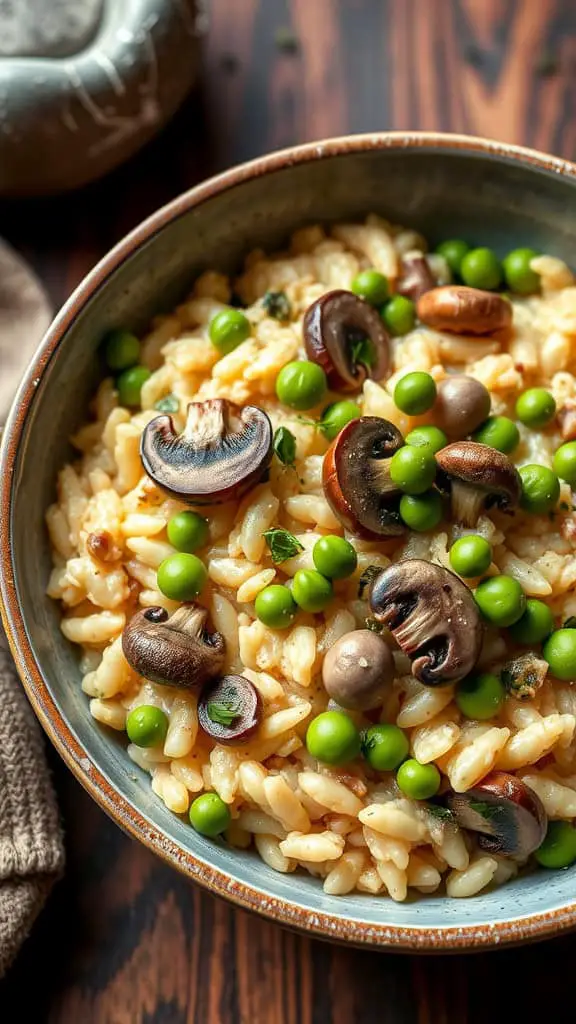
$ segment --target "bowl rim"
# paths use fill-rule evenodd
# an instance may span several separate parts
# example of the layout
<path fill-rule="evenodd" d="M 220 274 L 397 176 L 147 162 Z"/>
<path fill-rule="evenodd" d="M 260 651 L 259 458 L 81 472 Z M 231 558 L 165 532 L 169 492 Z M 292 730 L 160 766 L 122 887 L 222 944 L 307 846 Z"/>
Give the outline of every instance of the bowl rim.
<path fill-rule="evenodd" d="M 529 148 L 475 136 L 421 131 L 392 131 L 340 136 L 275 151 L 225 171 L 183 192 L 144 220 L 112 248 L 83 279 L 57 315 L 36 352 L 19 387 L 4 429 L 0 454 L 0 612 L 10 647 L 27 696 L 42 726 L 70 770 L 95 801 L 123 830 L 202 887 L 270 920 L 315 936 L 360 946 L 372 946 L 400 952 L 440 952 L 474 950 L 544 938 L 576 926 L 576 901 L 548 912 L 527 913 L 510 921 L 452 927 L 408 926 L 351 921 L 338 914 L 309 910 L 278 897 L 264 896 L 256 886 L 233 879 L 166 836 L 111 785 L 74 736 L 57 707 L 45 683 L 26 631 L 25 617 L 16 595 L 10 533 L 12 481 L 19 443 L 42 373 L 78 312 L 103 285 L 121 263 L 170 223 L 201 203 L 244 182 L 294 165 L 377 150 L 431 149 L 472 154 L 515 162 L 576 180 L 576 164 Z"/>

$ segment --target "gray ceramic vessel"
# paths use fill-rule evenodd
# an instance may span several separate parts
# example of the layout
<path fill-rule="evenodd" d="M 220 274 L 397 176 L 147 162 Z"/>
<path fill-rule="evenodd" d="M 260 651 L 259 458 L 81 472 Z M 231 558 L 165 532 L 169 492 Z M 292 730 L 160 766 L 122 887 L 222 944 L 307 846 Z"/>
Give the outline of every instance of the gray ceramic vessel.
<path fill-rule="evenodd" d="M 328 938 L 400 949 L 442 950 L 486 947 L 553 934 L 576 923 L 576 871 L 539 872 L 470 900 L 449 900 L 439 895 L 397 905 L 389 899 L 358 894 L 339 898 L 325 895 L 317 881 L 306 875 L 277 875 L 254 856 L 202 838 L 166 809 L 126 756 L 121 741 L 91 720 L 81 689 L 76 653 L 59 633 L 57 606 L 43 595 L 51 562 L 43 521 L 44 509 L 53 499 L 56 470 L 71 455 L 66 439 L 82 420 L 99 375 L 97 349 L 105 330 L 120 323 L 140 332 L 154 313 L 168 309 L 184 295 L 196 273 L 209 266 L 232 270 L 251 246 L 279 247 L 294 228 L 305 223 L 359 217 L 372 210 L 419 229 L 432 241 L 459 235 L 500 251 L 526 245 L 556 254 L 576 266 L 576 221 L 569 215 L 576 196 L 576 166 L 537 153 L 479 139 L 423 134 L 382 134 L 332 140 L 277 153 L 228 172 L 188 192 L 153 216 L 121 243 L 91 273 L 64 308 L 47 335 L 23 383 L 4 434 L 0 470 L 0 503 L 3 613 L 11 644 L 29 697 L 48 734 L 78 779 L 117 823 L 195 881 L 241 905 L 276 920 Z"/>

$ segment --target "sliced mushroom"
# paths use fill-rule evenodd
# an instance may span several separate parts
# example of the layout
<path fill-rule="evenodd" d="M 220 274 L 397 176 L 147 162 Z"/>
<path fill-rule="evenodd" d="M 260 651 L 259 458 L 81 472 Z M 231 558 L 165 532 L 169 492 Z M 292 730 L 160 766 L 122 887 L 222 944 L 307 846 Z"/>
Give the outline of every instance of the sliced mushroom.
<path fill-rule="evenodd" d="M 439 472 L 436 482 L 440 488 L 450 491 L 453 520 L 467 527 L 474 527 L 483 510 L 496 506 L 503 511 L 511 512 L 518 506 L 522 490 L 521 479 L 515 467 L 506 455 L 487 445 L 469 441 L 459 441 L 446 446 L 435 455 Z"/>
<path fill-rule="evenodd" d="M 485 386 L 475 378 L 465 375 L 451 375 L 437 384 L 437 395 L 434 407 L 434 422 L 452 439 L 462 439 L 475 430 L 489 417 L 491 406 L 491 397 Z"/>
<path fill-rule="evenodd" d="M 485 851 L 510 857 L 523 861 L 543 842 L 547 828 L 547 815 L 540 799 L 537 794 L 516 777 L 504 772 L 494 772 L 472 789 L 464 793 L 451 794 L 448 798 L 449 805 L 461 827 L 478 833 L 478 846 Z"/>
<path fill-rule="evenodd" d="M 191 403 L 188 407 L 187 420 L 183 433 L 175 433 L 173 421 L 169 415 L 158 416 L 146 426 L 141 438 L 141 458 L 146 473 L 160 489 L 170 496 L 192 505 L 216 504 L 240 497 L 251 485 L 259 481 L 270 463 L 273 452 L 273 431 L 268 415 L 254 405 L 241 408 L 223 399 L 211 399 L 201 403 Z"/>
<path fill-rule="evenodd" d="M 501 671 L 501 679 L 507 691 L 517 700 L 526 701 L 534 697 L 543 684 L 549 669 L 548 663 L 533 652 L 526 652 L 511 660 L 504 665 Z"/>
<path fill-rule="evenodd" d="M 370 591 L 370 604 L 374 618 L 389 629 L 403 652 L 411 659 L 411 673 L 426 686 L 444 686 L 464 678 L 474 667 L 479 657 L 483 632 L 480 613 L 471 592 L 458 577 L 443 567 L 418 559 L 408 559 L 391 565 L 373 580 Z"/>
<path fill-rule="evenodd" d="M 250 681 L 240 675 L 226 675 L 209 684 L 203 689 L 198 704 L 198 717 L 199 723 L 204 732 L 222 744 L 244 743 L 258 726 L 261 713 L 261 702 L 258 692 Z"/>
<path fill-rule="evenodd" d="M 369 629 L 353 630 L 343 636 L 327 651 L 322 668 L 322 679 L 328 695 L 342 707 L 351 710 L 365 711 L 380 706 L 389 691 L 394 675 L 394 663 L 391 651 L 383 638 Z"/>
<path fill-rule="evenodd" d="M 561 431 L 562 437 L 564 441 L 572 441 L 576 439 L 576 400 L 567 398 L 562 407 L 558 412 L 557 416 Z"/>
<path fill-rule="evenodd" d="M 512 323 L 512 308 L 510 303 L 499 295 L 495 293 L 458 285 L 449 285 L 427 291 L 417 302 L 417 315 L 421 322 L 437 330 L 462 334 L 485 335 L 509 328 Z"/>
<path fill-rule="evenodd" d="M 323 469 L 323 483 L 325 496 L 332 510 L 348 531 L 359 537 L 369 539 L 400 535 L 406 530 L 398 512 L 400 493 L 391 480 L 389 470 L 391 458 L 404 442 L 400 431 L 387 420 L 377 417 L 362 417 L 347 424 L 334 440 L 324 458 Z"/>
<path fill-rule="evenodd" d="M 398 293 L 409 298 L 416 303 L 425 293 L 435 288 L 437 283 L 426 259 L 421 253 L 415 252 L 406 254 L 401 261 L 401 275 L 398 281 L 397 288 Z"/>
<path fill-rule="evenodd" d="M 308 358 L 322 366 L 326 373 L 329 385 L 334 391 L 358 391 L 366 378 L 380 380 L 386 375 L 389 365 L 389 339 L 382 320 L 377 310 L 368 303 L 351 292 L 343 290 L 336 290 L 327 293 L 313 303 L 306 312 L 303 324 L 304 342 Z"/>
<path fill-rule="evenodd" d="M 191 604 L 184 604 L 170 616 L 164 608 L 152 607 L 139 611 L 130 619 L 122 634 L 122 648 L 127 661 L 138 674 L 154 682 L 186 689 L 197 689 L 220 674 L 224 663 L 225 645 L 223 637 L 218 632 L 210 633 L 205 629 L 208 613 L 204 608 Z"/>

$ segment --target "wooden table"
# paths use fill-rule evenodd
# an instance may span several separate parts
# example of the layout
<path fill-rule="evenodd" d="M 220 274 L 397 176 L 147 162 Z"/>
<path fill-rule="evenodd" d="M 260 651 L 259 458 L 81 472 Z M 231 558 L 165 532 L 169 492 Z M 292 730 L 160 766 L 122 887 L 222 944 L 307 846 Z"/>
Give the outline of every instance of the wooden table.
<path fill-rule="evenodd" d="M 38 269 L 58 306 L 106 249 L 144 216 L 189 185 L 217 170 L 279 146 L 349 131 L 413 128 L 461 131 L 524 143 L 571 158 L 576 154 L 575 104 L 576 16 L 573 0 L 214 0 L 202 84 L 165 133 L 120 171 L 76 195 L 0 207 L 0 230 Z M 506 1019 L 504 995 L 509 988 L 515 1020 L 542 1021 L 573 1006 L 573 970 L 568 959 L 576 954 L 576 939 L 565 938 L 526 949 L 471 957 L 398 956 L 346 950 L 289 933 L 205 895 L 124 835 L 97 809 L 52 753 L 52 761 L 67 833 L 68 870 L 0 993 L 1 1022 L 69 1024 L 446 1024 L 477 1024 Z"/>

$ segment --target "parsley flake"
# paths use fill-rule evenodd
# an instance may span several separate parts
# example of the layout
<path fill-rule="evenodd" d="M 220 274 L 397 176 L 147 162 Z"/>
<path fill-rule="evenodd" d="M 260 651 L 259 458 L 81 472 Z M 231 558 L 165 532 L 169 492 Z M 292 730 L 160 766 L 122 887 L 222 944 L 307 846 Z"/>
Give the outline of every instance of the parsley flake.
<path fill-rule="evenodd" d="M 178 412 L 180 404 L 179 399 L 173 394 L 168 394 L 156 402 L 154 406 L 155 409 L 161 412 L 168 413 L 173 413 Z"/>
<path fill-rule="evenodd" d="M 213 722 L 225 726 L 231 726 L 234 721 L 240 714 L 240 704 L 229 701 L 224 701 L 220 702 L 208 702 L 207 707 L 207 712 L 208 718 Z"/>
<path fill-rule="evenodd" d="M 267 545 L 271 553 L 272 560 L 275 564 L 279 564 L 296 555 L 301 551 L 304 550 L 303 546 L 297 538 L 287 530 L 280 528 L 271 528 L 263 533 Z"/>
<path fill-rule="evenodd" d="M 296 439 L 290 430 L 281 426 L 274 433 L 273 445 L 275 454 L 284 465 L 293 466 L 296 458 Z"/>

